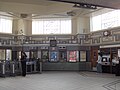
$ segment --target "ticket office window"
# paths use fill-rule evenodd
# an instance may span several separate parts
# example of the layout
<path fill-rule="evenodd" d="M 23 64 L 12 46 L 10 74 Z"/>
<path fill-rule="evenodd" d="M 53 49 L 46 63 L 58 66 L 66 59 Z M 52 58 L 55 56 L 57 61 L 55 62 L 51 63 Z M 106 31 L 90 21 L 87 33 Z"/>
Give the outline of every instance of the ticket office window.
<path fill-rule="evenodd" d="M 59 51 L 59 58 L 60 62 L 66 62 L 67 60 L 67 52 L 65 51 Z"/>
<path fill-rule="evenodd" d="M 12 50 L 8 49 L 6 51 L 6 60 L 10 61 L 12 58 Z"/>
<path fill-rule="evenodd" d="M 5 60 L 5 49 L 0 49 L 0 60 Z"/>
<path fill-rule="evenodd" d="M 5 60 L 9 61 L 12 60 L 12 50 L 10 49 L 0 49 L 0 60 Z"/>
<path fill-rule="evenodd" d="M 37 57 L 37 51 L 30 51 L 30 53 L 29 52 L 27 56 L 28 56 L 28 58 L 36 59 Z M 30 55 L 29 57 L 29 53 Z"/>
<path fill-rule="evenodd" d="M 49 51 L 47 50 L 42 50 L 41 53 L 41 58 L 44 59 L 48 59 L 49 57 Z"/>

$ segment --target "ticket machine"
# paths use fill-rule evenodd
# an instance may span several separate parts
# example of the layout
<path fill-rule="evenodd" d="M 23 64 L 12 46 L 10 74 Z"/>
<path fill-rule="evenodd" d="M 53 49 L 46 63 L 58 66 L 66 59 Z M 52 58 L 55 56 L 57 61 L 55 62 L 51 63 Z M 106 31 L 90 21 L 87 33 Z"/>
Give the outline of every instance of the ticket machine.
<path fill-rule="evenodd" d="M 109 54 L 107 55 L 103 55 L 102 58 L 102 65 L 110 65 L 110 55 Z"/>

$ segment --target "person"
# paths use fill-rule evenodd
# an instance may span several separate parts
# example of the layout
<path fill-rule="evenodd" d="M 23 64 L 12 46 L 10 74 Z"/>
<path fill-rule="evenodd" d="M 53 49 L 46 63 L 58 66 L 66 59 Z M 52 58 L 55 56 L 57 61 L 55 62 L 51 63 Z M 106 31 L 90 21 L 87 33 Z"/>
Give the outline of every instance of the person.
<path fill-rule="evenodd" d="M 116 76 L 120 76 L 120 58 L 119 56 L 116 62 L 116 74 L 115 72 Z"/>
<path fill-rule="evenodd" d="M 100 53 L 98 53 L 98 57 L 97 64 L 97 73 L 102 73 L 102 54 Z"/>
<path fill-rule="evenodd" d="M 27 54 L 26 56 L 25 52 L 21 51 L 21 62 L 22 72 L 22 76 L 24 76 L 25 78 L 26 74 L 26 62 Z"/>

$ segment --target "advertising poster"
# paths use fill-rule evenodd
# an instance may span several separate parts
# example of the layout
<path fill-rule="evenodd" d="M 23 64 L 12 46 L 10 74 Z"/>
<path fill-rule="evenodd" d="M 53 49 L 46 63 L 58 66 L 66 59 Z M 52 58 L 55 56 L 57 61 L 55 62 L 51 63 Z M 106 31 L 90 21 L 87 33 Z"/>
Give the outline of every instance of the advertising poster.
<path fill-rule="evenodd" d="M 69 62 L 76 62 L 77 60 L 77 51 L 70 51 L 69 54 Z"/>
<path fill-rule="evenodd" d="M 57 61 L 57 52 L 51 52 L 50 55 L 50 61 L 54 61 L 52 62 Z"/>

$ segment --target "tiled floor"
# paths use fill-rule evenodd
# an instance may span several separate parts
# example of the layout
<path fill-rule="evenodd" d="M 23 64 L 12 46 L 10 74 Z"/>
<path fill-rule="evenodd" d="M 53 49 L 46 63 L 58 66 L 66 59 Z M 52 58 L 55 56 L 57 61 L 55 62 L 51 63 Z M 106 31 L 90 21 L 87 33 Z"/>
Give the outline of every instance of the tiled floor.
<path fill-rule="evenodd" d="M 60 72 L 62 71 L 56 72 L 57 71 L 53 72 L 49 71 L 50 72 L 44 72 L 41 74 L 34 74 L 28 75 L 25 77 L 20 76 L 12 77 L 0 78 L 0 90 L 108 90 L 120 90 L 120 77 L 117 77 L 113 74 L 97 74 L 94 72 Z"/>

